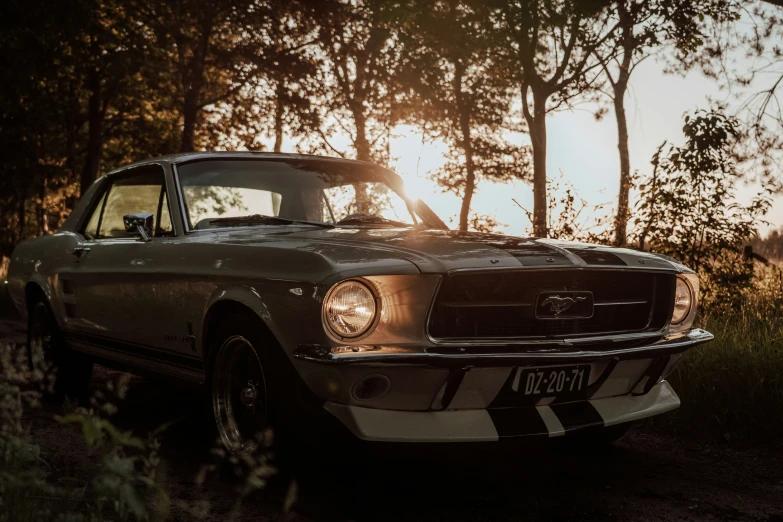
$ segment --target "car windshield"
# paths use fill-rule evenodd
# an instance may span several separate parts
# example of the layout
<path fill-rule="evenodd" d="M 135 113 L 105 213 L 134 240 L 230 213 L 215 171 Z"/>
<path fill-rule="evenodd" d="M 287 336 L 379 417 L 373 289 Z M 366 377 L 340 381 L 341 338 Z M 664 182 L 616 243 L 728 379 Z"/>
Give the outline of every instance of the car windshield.
<path fill-rule="evenodd" d="M 429 224 L 434 226 L 432 211 L 419 201 L 413 202 L 405 197 L 400 176 L 377 166 L 330 160 L 300 159 L 259 159 L 255 160 L 206 160 L 183 164 L 176 168 L 190 228 L 196 230 L 234 226 L 279 225 L 285 224 L 384 227 L 410 227 Z"/>

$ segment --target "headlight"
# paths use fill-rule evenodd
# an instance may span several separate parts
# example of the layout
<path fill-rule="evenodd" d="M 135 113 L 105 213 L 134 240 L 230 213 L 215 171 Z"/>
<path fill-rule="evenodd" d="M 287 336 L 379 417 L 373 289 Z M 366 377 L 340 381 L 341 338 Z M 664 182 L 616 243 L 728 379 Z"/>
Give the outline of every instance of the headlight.
<path fill-rule="evenodd" d="M 324 304 L 324 321 L 328 328 L 336 335 L 343 338 L 353 338 L 358 337 L 367 332 L 373 324 L 376 316 L 377 308 L 375 296 L 368 286 L 356 280 L 350 280 L 338 284 L 331 289 L 327 295 Z"/>
<path fill-rule="evenodd" d="M 689 283 L 684 279 L 680 277 L 676 277 L 676 284 L 674 304 L 674 308 L 671 320 L 671 325 L 677 325 L 683 322 L 689 316 L 693 306 L 694 306 L 694 297 Z"/>

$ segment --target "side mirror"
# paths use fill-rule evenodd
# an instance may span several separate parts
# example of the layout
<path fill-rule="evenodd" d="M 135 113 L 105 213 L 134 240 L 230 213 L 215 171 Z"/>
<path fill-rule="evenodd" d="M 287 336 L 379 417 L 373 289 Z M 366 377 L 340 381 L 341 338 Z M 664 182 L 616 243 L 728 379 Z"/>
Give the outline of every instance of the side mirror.
<path fill-rule="evenodd" d="M 130 233 L 138 233 L 143 241 L 147 242 L 152 240 L 151 236 L 153 224 L 153 213 L 139 213 L 124 216 L 123 220 L 126 231 Z"/>

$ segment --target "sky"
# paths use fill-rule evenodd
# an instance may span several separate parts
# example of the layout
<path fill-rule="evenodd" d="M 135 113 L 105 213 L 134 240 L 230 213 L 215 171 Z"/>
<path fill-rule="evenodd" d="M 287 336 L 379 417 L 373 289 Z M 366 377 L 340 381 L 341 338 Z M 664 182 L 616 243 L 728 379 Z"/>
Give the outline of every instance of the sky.
<path fill-rule="evenodd" d="M 651 171 L 650 161 L 658 146 L 665 141 L 682 144 L 683 115 L 687 112 L 710 107 L 708 98 L 723 100 L 728 94 L 719 90 L 715 82 L 694 71 L 685 77 L 663 74 L 661 64 L 651 59 L 645 61 L 634 71 L 626 104 L 628 116 L 631 168 L 645 174 Z M 590 206 L 609 202 L 613 213 L 619 187 L 619 164 L 616 123 L 612 111 L 598 122 L 591 112 L 585 108 L 551 114 L 548 118 L 548 142 L 547 163 L 548 177 L 570 182 Z M 453 194 L 445 194 L 427 175 L 443 165 L 446 146 L 443 142 L 424 142 L 415 127 L 401 126 L 396 128 L 391 145 L 392 167 L 405 178 L 407 191 L 422 198 L 444 219 L 452 218 L 450 224 L 455 226 L 461 200 Z M 514 200 L 527 209 L 532 211 L 532 186 L 521 182 L 514 184 L 479 184 L 471 209 L 481 214 L 490 214 L 503 226 L 498 229 L 506 234 L 521 235 L 530 230 L 530 221 Z M 760 227 L 762 235 L 783 225 L 783 197 L 778 196 L 774 201 L 767 219 L 772 224 Z M 760 189 L 759 185 L 746 185 L 738 189 L 738 201 L 747 204 Z"/>

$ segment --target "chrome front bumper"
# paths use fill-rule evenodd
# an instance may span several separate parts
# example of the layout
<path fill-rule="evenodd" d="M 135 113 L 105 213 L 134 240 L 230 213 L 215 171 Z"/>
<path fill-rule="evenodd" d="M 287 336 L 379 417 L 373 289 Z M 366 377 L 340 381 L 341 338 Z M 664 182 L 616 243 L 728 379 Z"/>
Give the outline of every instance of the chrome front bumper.
<path fill-rule="evenodd" d="M 650 339 L 636 339 L 631 346 L 626 339 L 613 346 L 572 342 L 564 343 L 558 348 L 543 346 L 467 346 L 464 352 L 445 353 L 443 345 L 423 349 L 394 347 L 386 352 L 376 351 L 353 353 L 342 350 L 335 353 L 324 347 L 300 346 L 294 355 L 294 363 L 304 381 L 313 393 L 322 400 L 327 409 L 360 437 L 370 440 L 418 440 L 415 426 L 432 426 L 428 430 L 440 433 L 431 440 L 493 440 L 493 431 L 481 429 L 482 436 L 466 435 L 481 426 L 487 416 L 493 419 L 493 425 L 522 427 L 511 429 L 512 435 L 504 435 L 505 428 L 500 429 L 500 436 L 547 434 L 551 436 L 585 426 L 575 426 L 567 418 L 561 431 L 551 415 L 591 420 L 588 425 L 608 425 L 653 415 L 675 408 L 679 403 L 665 379 L 684 351 L 714 338 L 707 331 L 695 329 L 688 332 Z M 538 399 L 509 395 L 508 389 L 516 374 L 526 367 L 540 369 L 584 363 L 590 366 L 590 379 L 583 399 L 566 403 L 550 398 Z M 357 390 L 366 379 L 384 379 L 389 384 L 386 390 L 369 398 L 357 395 Z M 410 428 L 391 426 L 410 422 L 413 432 L 397 433 Z M 441 430 L 453 430 L 456 435 L 444 435 Z M 367 428 L 370 424 L 381 426 L 377 430 Z M 465 427 L 471 422 L 479 423 L 471 427 Z"/>
<path fill-rule="evenodd" d="M 464 343 L 426 347 L 392 346 L 353 347 L 329 347 L 317 345 L 301 345 L 293 353 L 293 358 L 305 361 L 328 364 L 384 364 L 423 365 L 441 367 L 466 366 L 513 366 L 588 361 L 616 358 L 620 360 L 644 358 L 651 358 L 683 352 L 695 346 L 712 340 L 715 336 L 701 329 L 693 329 L 687 332 L 667 335 L 638 334 L 600 338 L 568 339 L 556 342 L 550 341 L 535 341 L 511 345 L 498 343 Z M 636 343 L 630 347 L 622 345 L 629 342 Z M 367 351 L 353 352 L 356 348 Z M 601 349 L 593 348 L 600 343 Z"/>

